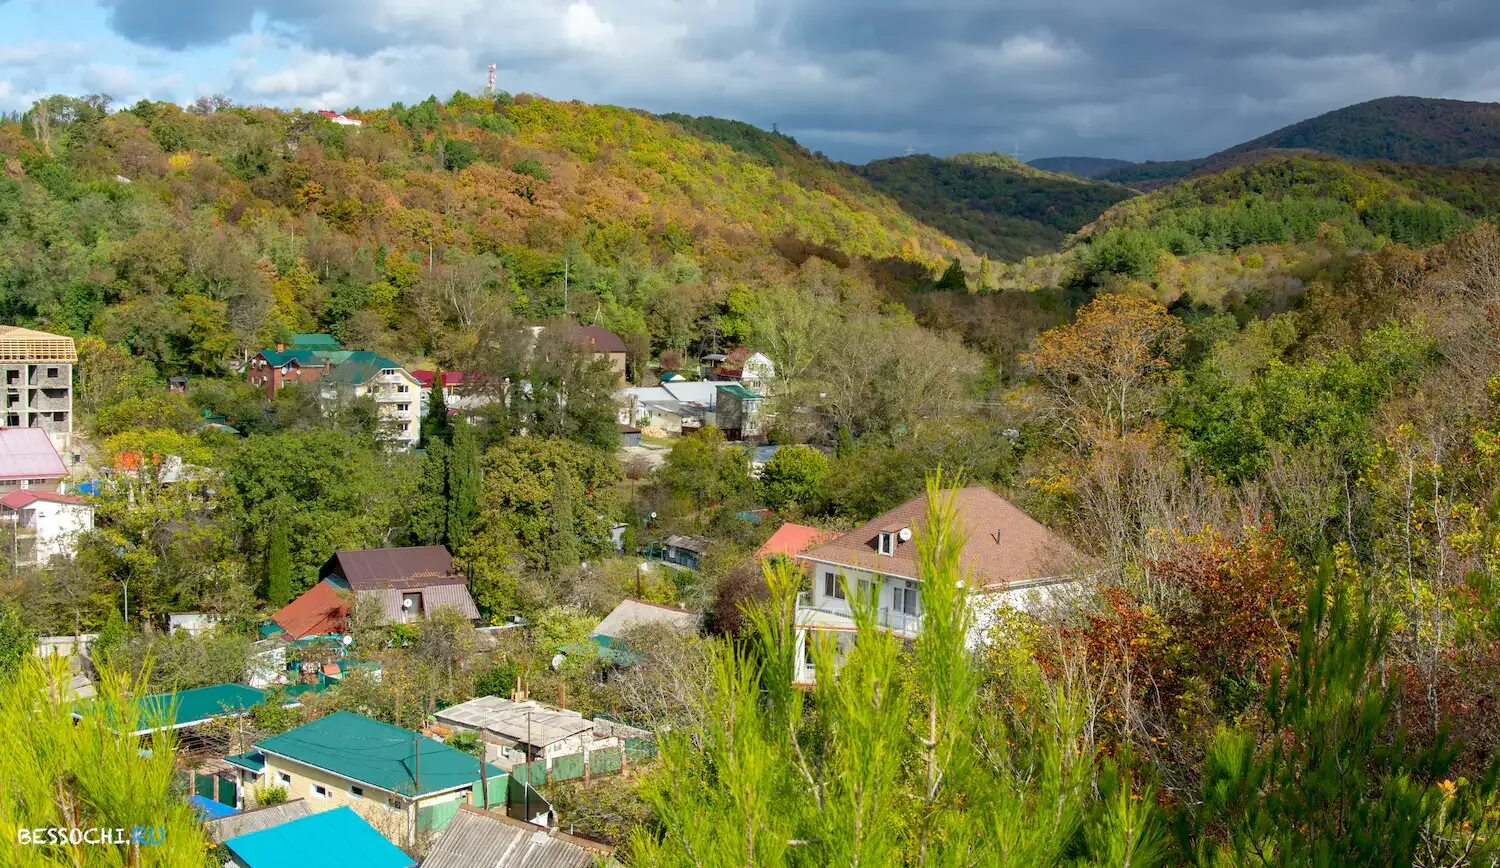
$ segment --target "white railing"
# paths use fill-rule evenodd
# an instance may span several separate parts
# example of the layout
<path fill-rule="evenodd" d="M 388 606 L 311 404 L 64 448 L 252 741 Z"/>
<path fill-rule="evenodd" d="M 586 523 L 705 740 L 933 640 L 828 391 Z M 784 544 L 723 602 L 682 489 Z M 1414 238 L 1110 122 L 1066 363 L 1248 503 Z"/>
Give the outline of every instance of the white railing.
<path fill-rule="evenodd" d="M 914 638 L 921 629 L 921 615 L 907 613 L 887 607 L 880 607 L 876 613 L 876 625 L 906 638 Z M 852 628 L 853 615 L 850 608 L 825 605 L 814 605 L 810 593 L 800 592 L 797 598 L 797 609 L 822 613 L 849 620 Z"/>

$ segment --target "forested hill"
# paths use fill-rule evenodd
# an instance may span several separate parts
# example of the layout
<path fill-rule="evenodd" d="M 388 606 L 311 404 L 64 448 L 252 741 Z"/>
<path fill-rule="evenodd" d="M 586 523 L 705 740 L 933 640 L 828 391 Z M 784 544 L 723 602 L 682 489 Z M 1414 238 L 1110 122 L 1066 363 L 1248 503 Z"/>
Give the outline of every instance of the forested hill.
<path fill-rule="evenodd" d="M 1500 103 L 1493 103 L 1397 96 L 1356 104 L 1304 120 L 1228 149 L 1224 153 L 1236 153 L 1273 148 L 1304 148 L 1351 159 L 1374 160 L 1443 165 L 1459 163 L 1466 160 L 1500 157 Z"/>
<path fill-rule="evenodd" d="M 1042 170 L 1072 175 L 1083 178 L 1093 178 L 1113 170 L 1133 165 L 1132 161 L 1109 158 L 1074 156 L 1040 158 L 1028 161 L 1028 165 Z"/>
<path fill-rule="evenodd" d="M 1500 158 L 1500 104 L 1414 97 L 1386 97 L 1342 108 L 1291 125 L 1200 159 L 1136 163 L 1109 169 L 1097 175 L 1102 179 L 1142 189 L 1152 189 L 1185 177 L 1219 172 L 1278 151 L 1314 152 L 1354 160 L 1381 160 L 1422 165 L 1449 165 Z"/>
<path fill-rule="evenodd" d="M 1001 154 L 975 153 L 943 158 L 919 155 L 874 161 L 857 168 L 874 186 L 896 198 L 911 214 L 988 255 L 1008 261 L 1058 249 L 1069 235 L 1099 216 L 1106 208 L 1135 194 L 1127 188 L 1042 170 Z"/>
<path fill-rule="evenodd" d="M 926 275 L 971 252 L 913 218 L 850 171 L 776 136 L 775 160 L 670 120 L 627 109 L 524 97 L 478 98 L 459 93 L 445 101 L 350 112 L 363 126 L 343 126 L 315 114 L 207 103 L 188 111 L 169 103 L 143 103 L 115 112 L 95 99 L 50 98 L 43 123 L 34 112 L 0 124 L 0 320 L 120 340 L 167 372 L 217 372 L 236 352 L 268 343 L 278 331 L 330 330 L 344 340 L 410 359 L 450 342 L 447 330 L 472 331 L 473 312 L 455 313 L 438 283 L 490 281 L 508 310 L 522 317 L 586 316 L 623 334 L 675 335 L 711 295 L 737 283 L 764 283 L 817 254 L 863 268 Z"/>

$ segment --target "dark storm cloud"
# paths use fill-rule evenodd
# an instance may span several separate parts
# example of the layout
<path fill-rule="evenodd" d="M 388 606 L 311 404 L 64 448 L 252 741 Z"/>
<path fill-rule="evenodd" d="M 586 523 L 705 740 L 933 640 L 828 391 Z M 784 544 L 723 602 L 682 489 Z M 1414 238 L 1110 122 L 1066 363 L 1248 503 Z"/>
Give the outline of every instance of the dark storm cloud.
<path fill-rule="evenodd" d="M 1135 0 L 983 2 L 976 0 L 717 0 L 450 1 L 425 8 L 401 0 L 321 3 L 286 0 L 220 4 L 174 0 L 113 0 L 111 26 L 132 41 L 169 48 L 210 45 L 247 32 L 260 19 L 267 31 L 317 57 L 306 94 L 336 92 L 339 62 L 362 70 L 371 89 L 365 103 L 423 96 L 495 55 L 507 78 L 548 95 L 737 117 L 786 130 L 835 156 L 860 160 L 913 148 L 937 153 L 1021 148 L 1026 157 L 1070 153 L 1161 159 L 1201 155 L 1341 105 L 1394 93 L 1492 99 L 1500 97 L 1500 19 L 1491 0 L 1415 0 L 1212 2 L 1208 0 Z M 242 81 L 249 98 L 301 98 L 295 76 L 282 75 Z M 405 56 L 422 56 L 427 67 L 397 69 Z"/>

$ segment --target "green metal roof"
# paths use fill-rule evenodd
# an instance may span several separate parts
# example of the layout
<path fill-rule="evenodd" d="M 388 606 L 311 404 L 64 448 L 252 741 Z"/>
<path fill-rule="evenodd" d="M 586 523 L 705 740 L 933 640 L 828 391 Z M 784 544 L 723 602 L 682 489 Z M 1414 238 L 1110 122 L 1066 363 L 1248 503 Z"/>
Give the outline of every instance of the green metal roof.
<path fill-rule="evenodd" d="M 296 349 L 280 351 L 272 349 L 260 351 L 260 355 L 265 358 L 269 365 L 279 367 L 294 362 L 303 367 L 319 367 L 323 366 L 323 361 L 317 353 L 309 349 Z"/>
<path fill-rule="evenodd" d="M 259 774 L 264 770 L 264 755 L 257 752 L 248 752 L 241 754 L 229 755 L 224 757 L 225 762 L 238 766 Z"/>
<path fill-rule="evenodd" d="M 407 796 L 429 794 L 472 785 L 481 778 L 480 764 L 476 757 L 414 732 L 347 711 L 339 711 L 282 734 L 265 739 L 256 745 L 257 749 L 325 770 L 346 779 Z M 491 778 L 508 774 L 505 770 L 485 763 L 485 775 Z M 420 789 L 416 780 L 418 744 L 420 748 Z"/>
<path fill-rule="evenodd" d="M 295 349 L 320 350 L 337 350 L 341 348 L 339 341 L 329 334 L 319 333 L 294 333 L 289 344 Z"/>
<path fill-rule="evenodd" d="M 247 868 L 299 868 L 303 866 L 327 866 L 331 868 L 411 868 L 417 864 L 415 860 L 386 839 L 347 805 L 332 810 L 317 812 L 295 820 L 228 839 L 224 843 Z"/>
<path fill-rule="evenodd" d="M 367 351 L 340 351 L 324 354 L 334 365 L 324 379 L 337 383 L 357 384 L 366 382 L 384 369 L 402 367 L 399 363 L 373 352 Z"/>
<path fill-rule="evenodd" d="M 573 643 L 560 649 L 563 654 L 591 655 L 597 656 L 606 662 L 625 667 L 631 666 L 643 659 L 643 655 L 629 650 L 623 644 L 617 643 L 613 637 L 605 636 L 592 636 L 582 642 Z"/>
<path fill-rule="evenodd" d="M 137 734 L 164 729 L 180 728 L 204 722 L 218 716 L 243 714 L 268 696 L 265 691 L 239 684 L 220 684 L 181 691 L 143 696 L 138 698 L 142 716 L 133 732 Z M 89 715 L 95 706 L 92 701 L 79 704 L 74 713 L 79 718 Z M 112 716 L 113 708 L 105 708 L 105 714 Z"/>
<path fill-rule="evenodd" d="M 759 400 L 764 399 L 764 396 L 753 392 L 738 384 L 723 384 L 718 386 L 718 391 L 726 393 L 740 400 Z"/>

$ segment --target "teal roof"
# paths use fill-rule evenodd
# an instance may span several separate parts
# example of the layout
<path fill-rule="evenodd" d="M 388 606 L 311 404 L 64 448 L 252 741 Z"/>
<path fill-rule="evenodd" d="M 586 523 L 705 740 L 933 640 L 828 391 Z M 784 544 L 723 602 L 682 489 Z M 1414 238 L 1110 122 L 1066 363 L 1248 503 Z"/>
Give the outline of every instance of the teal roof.
<path fill-rule="evenodd" d="M 349 780 L 408 796 L 430 794 L 472 785 L 480 779 L 479 763 L 474 756 L 413 732 L 348 711 L 339 711 L 282 734 L 270 737 L 256 744 L 257 749 L 325 770 Z M 504 770 L 485 763 L 486 775 L 492 778 L 509 774 Z M 419 743 L 421 780 L 419 790 L 414 776 Z"/>
<path fill-rule="evenodd" d="M 595 655 L 606 662 L 621 666 L 631 666 L 643 659 L 643 655 L 629 650 L 622 644 L 617 644 L 613 637 L 605 636 L 592 636 L 582 642 L 574 643 L 559 649 L 565 654 Z"/>
<path fill-rule="evenodd" d="M 295 349 L 318 350 L 338 350 L 342 348 L 340 342 L 329 334 L 319 333 L 294 333 L 289 344 Z"/>
<path fill-rule="evenodd" d="M 225 762 L 238 766 L 259 774 L 264 770 L 264 755 L 257 752 L 248 752 L 241 754 L 229 755 L 224 757 Z"/>
<path fill-rule="evenodd" d="M 340 351 L 322 354 L 335 365 L 324 378 L 332 382 L 352 384 L 364 383 L 384 369 L 402 367 L 399 363 L 373 352 L 367 351 Z"/>
<path fill-rule="evenodd" d="M 266 698 L 265 691 L 239 684 L 221 684 L 180 691 L 138 697 L 142 715 L 135 733 L 185 727 L 204 722 L 217 716 L 242 714 Z M 80 703 L 74 713 L 79 718 L 86 716 L 94 706 L 92 702 Z M 106 714 L 112 714 L 113 709 L 106 708 Z"/>
<path fill-rule="evenodd" d="M 331 868 L 411 868 L 417 864 L 415 860 L 386 839 L 347 805 L 332 810 L 317 812 L 295 820 L 228 839 L 224 843 L 247 868 L 298 868 L 316 866 Z"/>
<path fill-rule="evenodd" d="M 303 367 L 320 367 L 324 364 L 322 359 L 315 351 L 308 349 L 298 349 L 279 351 L 272 349 L 260 351 L 259 355 L 265 358 L 269 365 L 279 367 L 294 362 Z"/>
<path fill-rule="evenodd" d="M 718 386 L 718 391 L 726 393 L 740 400 L 762 400 L 764 396 L 753 392 L 738 384 L 723 384 Z"/>

